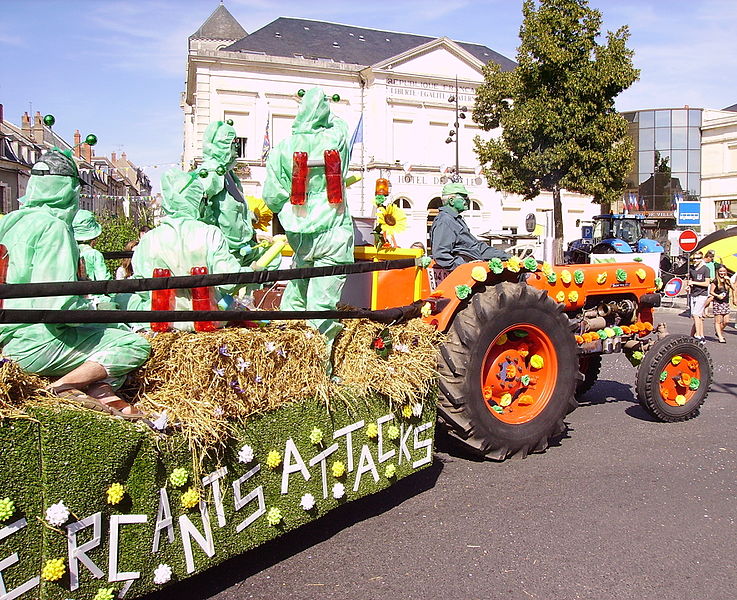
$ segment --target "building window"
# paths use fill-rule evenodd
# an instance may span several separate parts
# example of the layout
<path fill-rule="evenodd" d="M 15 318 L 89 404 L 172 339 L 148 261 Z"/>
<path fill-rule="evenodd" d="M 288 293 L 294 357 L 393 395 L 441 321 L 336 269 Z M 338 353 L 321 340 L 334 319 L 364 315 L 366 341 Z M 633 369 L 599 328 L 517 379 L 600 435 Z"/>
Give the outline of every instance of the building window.
<path fill-rule="evenodd" d="M 247 138 L 243 137 L 236 137 L 235 140 L 237 152 L 237 157 L 240 158 L 245 159 L 246 157 L 247 142 Z"/>
<path fill-rule="evenodd" d="M 400 197 L 396 199 L 395 199 L 393 203 L 400 208 L 404 210 L 410 210 L 412 209 L 412 205 L 410 201 L 410 200 L 405 197 Z"/>

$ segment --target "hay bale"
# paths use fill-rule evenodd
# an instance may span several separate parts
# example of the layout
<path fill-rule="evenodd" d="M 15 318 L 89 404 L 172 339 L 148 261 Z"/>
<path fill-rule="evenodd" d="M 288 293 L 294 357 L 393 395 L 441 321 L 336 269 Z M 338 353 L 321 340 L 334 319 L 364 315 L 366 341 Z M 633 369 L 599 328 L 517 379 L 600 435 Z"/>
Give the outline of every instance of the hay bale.
<path fill-rule="evenodd" d="M 24 408 L 27 404 L 41 401 L 49 398 L 49 394 L 45 391 L 46 380 L 34 374 L 24 372 L 16 362 L 3 358 L 0 361 L 0 420 L 10 417 L 22 417 L 26 415 Z"/>

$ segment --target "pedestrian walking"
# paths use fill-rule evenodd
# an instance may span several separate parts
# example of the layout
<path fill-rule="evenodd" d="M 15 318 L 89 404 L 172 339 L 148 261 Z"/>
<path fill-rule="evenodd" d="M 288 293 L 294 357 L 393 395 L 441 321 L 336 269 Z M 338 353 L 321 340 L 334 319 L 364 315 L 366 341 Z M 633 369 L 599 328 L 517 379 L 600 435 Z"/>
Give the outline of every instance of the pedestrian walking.
<path fill-rule="evenodd" d="M 694 338 L 700 341 L 704 341 L 704 312 L 706 303 L 709 298 L 709 289 L 711 282 L 709 275 L 709 269 L 704 263 L 704 256 L 702 252 L 698 251 L 691 255 L 691 263 L 688 271 L 687 288 L 689 296 L 689 305 L 693 322 L 691 334 Z"/>
<path fill-rule="evenodd" d="M 728 318 L 730 311 L 730 301 L 734 296 L 734 288 L 729 278 L 727 268 L 721 265 L 717 270 L 716 278 L 712 282 L 709 289 L 710 298 L 713 308 L 715 332 L 720 343 L 726 343 L 724 336 L 724 330 L 728 322 Z"/>

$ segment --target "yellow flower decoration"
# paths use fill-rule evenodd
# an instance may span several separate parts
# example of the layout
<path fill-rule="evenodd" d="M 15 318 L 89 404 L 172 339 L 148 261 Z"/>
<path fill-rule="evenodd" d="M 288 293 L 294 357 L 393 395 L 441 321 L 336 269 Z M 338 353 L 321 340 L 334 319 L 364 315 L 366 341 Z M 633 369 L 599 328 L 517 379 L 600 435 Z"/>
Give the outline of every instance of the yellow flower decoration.
<path fill-rule="evenodd" d="M 384 473 L 385 477 L 388 479 L 395 477 L 396 473 L 396 466 L 392 463 L 391 463 L 386 466 Z"/>
<path fill-rule="evenodd" d="M 487 270 L 481 266 L 477 266 L 472 269 L 471 274 L 472 279 L 478 282 L 482 282 L 486 281 L 487 277 Z"/>
<path fill-rule="evenodd" d="M 678 355 L 671 357 L 671 363 L 675 366 L 679 365 L 682 360 L 683 360 L 682 356 Z"/>
<path fill-rule="evenodd" d="M 577 302 L 579 298 L 579 294 L 577 291 L 573 290 L 574 291 L 569 292 L 568 297 L 569 302 L 571 303 L 575 303 Z"/>
<path fill-rule="evenodd" d="M 377 423 L 373 422 L 367 425 L 366 430 L 366 434 L 369 439 L 376 439 L 378 436 L 378 428 Z"/>
<path fill-rule="evenodd" d="M 411 406 L 407 405 L 405 405 L 402 409 L 402 414 L 404 418 L 409 419 L 412 415 L 412 410 Z"/>
<path fill-rule="evenodd" d="M 599 285 L 606 283 L 607 279 L 607 275 L 608 276 L 606 272 L 603 272 L 598 274 L 596 280 Z"/>
<path fill-rule="evenodd" d="M 199 503 L 200 497 L 200 493 L 198 489 L 194 487 L 190 487 L 181 497 L 181 503 L 183 507 L 188 509 L 194 507 Z"/>
<path fill-rule="evenodd" d="M 544 365 L 544 360 L 542 356 L 536 354 L 531 357 L 530 362 L 530 366 L 535 369 L 539 369 L 543 367 Z"/>
<path fill-rule="evenodd" d="M 564 302 L 565 300 L 565 294 L 561 289 L 556 295 L 556 301 L 560 303 Z"/>
<path fill-rule="evenodd" d="M 97 592 L 93 598 L 93 600 L 113 600 L 114 596 L 114 587 L 106 587 L 108 588 L 100 587 Z"/>
<path fill-rule="evenodd" d="M 314 445 L 318 445 L 322 443 L 323 439 L 323 433 L 321 429 L 314 426 L 309 435 L 310 442 Z"/>
<path fill-rule="evenodd" d="M 421 313 L 422 317 L 427 318 L 431 316 L 432 312 L 432 307 L 430 303 L 429 302 L 425 302 L 421 308 Z"/>
<path fill-rule="evenodd" d="M 508 336 L 505 334 L 501 334 L 497 339 L 495 343 L 500 346 L 506 344 L 508 340 Z"/>
<path fill-rule="evenodd" d="M 333 477 L 338 478 L 342 477 L 345 474 L 346 470 L 345 464 L 341 461 L 335 461 L 332 465 L 331 470 Z"/>
<path fill-rule="evenodd" d="M 281 510 L 277 507 L 271 507 L 267 513 L 267 522 L 272 526 L 276 526 L 282 521 L 283 517 Z"/>
<path fill-rule="evenodd" d="M 675 401 L 677 405 L 681 406 L 685 405 L 687 400 L 685 396 L 680 394 L 676 396 Z"/>
<path fill-rule="evenodd" d="M 527 394 L 522 394 L 518 399 L 517 404 L 520 406 L 528 406 L 533 404 L 534 403 L 534 399 L 531 395 Z"/>
<path fill-rule="evenodd" d="M 646 273 L 645 269 L 641 268 L 636 270 L 636 275 L 640 281 L 644 281 L 646 277 L 647 273 Z"/>
<path fill-rule="evenodd" d="M 506 266 L 510 272 L 519 272 L 521 268 L 522 263 L 518 256 L 513 256 L 508 259 Z"/>
<path fill-rule="evenodd" d="M 266 232 L 273 218 L 273 213 L 266 204 L 263 199 L 252 196 L 246 196 L 248 207 L 252 215 L 253 227 Z"/>
<path fill-rule="evenodd" d="M 506 393 L 501 396 L 499 403 L 501 406 L 505 407 L 509 406 L 512 402 L 512 396 L 510 393 Z"/>
<path fill-rule="evenodd" d="M 281 463 L 282 459 L 281 455 L 277 450 L 272 450 L 267 454 L 266 465 L 272 469 L 276 469 Z"/>
<path fill-rule="evenodd" d="M 553 272 L 553 268 L 551 264 L 548 262 L 543 262 L 541 268 L 542 271 L 545 276 L 549 275 Z"/>
<path fill-rule="evenodd" d="M 122 500 L 125 493 L 124 487 L 119 483 L 112 483 L 107 490 L 107 503 L 112 505 L 116 505 Z"/>
<path fill-rule="evenodd" d="M 384 207 L 377 208 L 377 223 L 380 227 L 382 232 L 387 235 L 393 235 L 401 232 L 405 230 L 407 226 L 407 217 L 403 210 L 394 204 Z"/>
<path fill-rule="evenodd" d="M 571 283 L 572 279 L 572 275 L 570 271 L 566 269 L 565 269 L 560 272 L 560 277 L 563 283 L 567 284 Z"/>
<path fill-rule="evenodd" d="M 58 559 L 50 559 L 46 561 L 41 573 L 41 578 L 46 581 L 57 581 L 62 578 L 66 570 L 63 557 Z"/>

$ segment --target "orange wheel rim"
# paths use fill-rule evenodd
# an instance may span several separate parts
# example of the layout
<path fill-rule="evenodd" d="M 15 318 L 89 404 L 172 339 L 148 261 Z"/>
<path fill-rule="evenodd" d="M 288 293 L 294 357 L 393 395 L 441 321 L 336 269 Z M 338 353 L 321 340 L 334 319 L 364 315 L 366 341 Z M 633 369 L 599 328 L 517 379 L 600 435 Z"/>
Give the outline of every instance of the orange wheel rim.
<path fill-rule="evenodd" d="M 483 359 L 481 373 L 481 388 L 485 404 L 493 416 L 501 421 L 511 424 L 521 424 L 529 422 L 539 415 L 549 403 L 556 386 L 558 371 L 557 354 L 553 343 L 544 331 L 532 324 L 516 324 L 503 330 L 489 346 Z"/>
<path fill-rule="evenodd" d="M 692 400 L 698 391 L 701 379 L 701 368 L 698 360 L 690 355 L 683 353 L 673 356 L 665 365 L 659 376 L 659 385 L 658 390 L 663 401 L 670 406 L 677 407 L 683 406 Z"/>

